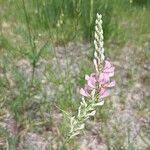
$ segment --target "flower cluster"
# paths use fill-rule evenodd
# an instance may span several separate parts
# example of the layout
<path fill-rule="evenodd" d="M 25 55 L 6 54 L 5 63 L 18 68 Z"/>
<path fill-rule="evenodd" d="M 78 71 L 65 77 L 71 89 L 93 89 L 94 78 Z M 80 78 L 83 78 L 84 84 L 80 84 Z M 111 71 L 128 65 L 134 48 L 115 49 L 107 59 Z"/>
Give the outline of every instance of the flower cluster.
<path fill-rule="evenodd" d="M 106 60 L 105 63 L 104 67 L 101 73 L 100 74 L 98 73 L 92 73 L 90 76 L 86 75 L 85 77 L 85 81 L 86 79 L 87 83 L 84 88 L 81 88 L 80 93 L 81 95 L 85 97 L 89 97 L 91 96 L 91 92 L 95 89 L 95 90 L 99 97 L 99 99 L 109 96 L 109 88 L 113 87 L 114 85 L 115 87 L 115 81 L 111 81 L 110 78 L 111 77 L 114 75 L 114 69 L 115 69 L 111 64 L 110 62 Z"/>
<path fill-rule="evenodd" d="M 111 77 L 114 75 L 114 68 L 109 61 L 105 60 L 104 49 L 103 45 L 104 45 L 103 39 L 104 39 L 103 35 L 102 22 L 102 16 L 101 14 L 97 14 L 97 18 L 95 22 L 95 31 L 94 38 L 95 36 L 94 43 L 95 49 L 94 53 L 94 57 L 93 62 L 95 67 L 96 73 L 92 73 L 90 76 L 86 75 L 85 78 L 85 79 L 87 82 L 87 83 L 84 88 L 81 88 L 80 93 L 83 97 L 89 97 L 93 96 L 91 94 L 94 89 L 96 96 L 98 96 L 98 99 L 101 99 L 105 97 L 109 96 L 109 89 L 114 86 L 115 86 L 115 81 L 111 81 L 110 78 Z M 103 66 L 104 63 L 104 68 Z"/>
<path fill-rule="evenodd" d="M 104 45 L 103 39 L 104 39 L 103 35 L 102 24 L 102 15 L 98 14 L 97 13 L 97 18 L 95 22 L 94 47 L 95 45 L 94 57 L 93 61 L 95 68 L 95 72 L 97 73 L 93 73 L 90 75 L 85 75 L 85 79 L 87 82 L 84 88 L 81 88 L 80 93 L 82 96 L 82 100 L 78 109 L 77 115 L 70 118 L 70 130 L 68 133 L 68 135 L 64 143 L 66 143 L 72 138 L 77 135 L 84 129 L 86 120 L 95 115 L 97 106 L 102 106 L 104 103 L 103 98 L 109 96 L 109 90 L 110 88 L 115 86 L 115 81 L 111 81 L 110 77 L 114 76 L 114 68 L 109 61 L 105 60 L 104 50 L 103 43 Z"/>

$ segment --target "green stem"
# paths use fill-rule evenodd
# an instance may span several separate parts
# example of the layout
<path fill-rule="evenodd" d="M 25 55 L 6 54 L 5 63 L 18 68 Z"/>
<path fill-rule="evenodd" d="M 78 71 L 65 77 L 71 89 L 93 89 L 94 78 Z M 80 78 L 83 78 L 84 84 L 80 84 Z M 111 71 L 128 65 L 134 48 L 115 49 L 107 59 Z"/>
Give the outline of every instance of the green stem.
<path fill-rule="evenodd" d="M 28 16 L 27 11 L 25 6 L 25 2 L 26 1 L 22 0 L 23 8 L 25 16 L 27 27 L 29 38 L 30 45 L 32 50 L 32 56 L 33 54 L 32 58 L 33 56 L 32 60 L 33 58 L 32 63 L 32 72 L 31 81 L 31 85 L 32 87 L 35 72 L 36 61 L 35 57 L 36 53 L 36 48 L 35 44 L 32 39 L 32 37 L 30 25 Z"/>
<path fill-rule="evenodd" d="M 63 150 L 64 147 L 70 140 L 71 139 L 69 135 L 62 144 L 59 149 L 59 150 Z"/>

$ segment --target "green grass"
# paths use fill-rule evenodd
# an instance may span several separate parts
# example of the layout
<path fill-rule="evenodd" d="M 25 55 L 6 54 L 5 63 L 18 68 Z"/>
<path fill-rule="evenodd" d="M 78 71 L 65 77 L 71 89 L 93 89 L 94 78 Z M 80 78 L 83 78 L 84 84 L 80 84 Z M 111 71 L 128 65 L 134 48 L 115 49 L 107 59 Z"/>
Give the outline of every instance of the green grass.
<path fill-rule="evenodd" d="M 5 150 L 6 148 L 9 149 L 15 149 L 15 148 L 17 141 L 17 137 L 13 137 L 9 135 L 9 132 L 5 130 L 5 129 L 0 127 L 0 138 L 3 138 L 7 144 L 7 147 L 4 148 L 4 147 L 0 145 L 0 150 Z"/>
<path fill-rule="evenodd" d="M 5 109 L 10 111 L 15 117 L 19 125 L 24 128 L 29 128 L 34 130 L 37 123 L 40 122 L 51 125 L 51 120 L 49 123 L 45 117 L 45 113 L 50 113 L 54 104 L 67 111 L 72 113 L 77 110 L 80 99 L 79 95 L 76 91 L 76 87 L 80 87 L 84 85 L 84 75 L 89 73 L 92 71 L 91 60 L 90 60 L 93 55 L 92 48 L 89 52 L 87 62 L 83 60 L 80 65 L 80 74 L 77 76 L 78 80 L 73 81 L 68 68 L 63 75 L 61 65 L 58 60 L 57 62 L 56 52 L 54 47 L 59 45 L 66 46 L 69 41 L 80 42 L 88 41 L 93 43 L 94 23 L 97 11 L 98 12 L 103 14 L 103 23 L 106 51 L 106 55 L 112 58 L 115 58 L 121 54 L 120 49 L 129 43 L 133 45 L 137 50 L 139 46 L 143 46 L 145 42 L 149 39 L 149 32 L 150 21 L 149 17 L 150 11 L 150 5 L 148 0 L 143 1 L 135 0 L 131 3 L 127 0 L 75 0 L 77 1 L 69 0 L 6 0 L 0 0 L 0 73 L 4 71 L 4 76 L 0 76 L 0 103 Z M 49 64 L 44 67 L 44 76 L 56 91 L 54 99 L 49 99 L 47 93 L 44 92 L 42 88 L 43 84 L 36 71 L 38 64 L 42 59 L 48 61 L 56 57 L 57 67 L 56 69 Z M 19 70 L 16 64 L 20 59 L 25 59 L 29 61 L 32 70 L 31 74 L 31 78 L 29 81 Z M 111 104 L 107 103 L 102 109 L 98 111 L 97 117 L 99 117 L 101 121 L 106 122 L 109 117 L 108 109 L 111 109 Z M 142 62 L 148 61 L 149 55 L 150 57 L 149 47 L 146 47 L 142 55 Z M 6 137 L 8 141 L 13 148 L 15 142 L 10 137 Z M 39 102 L 35 102 L 34 97 L 39 95 L 43 95 Z M 35 103 L 37 104 L 35 114 L 32 114 L 32 108 Z M 39 121 L 33 119 L 36 114 L 40 113 Z M 59 130 L 65 133 L 65 123 L 63 123 L 63 129 L 61 126 Z M 116 143 L 120 143 L 114 149 L 120 149 L 121 142 L 116 140 Z M 138 50 L 135 55 L 139 55 Z M 1 135 L 5 137 L 5 136 L 1 131 Z"/>

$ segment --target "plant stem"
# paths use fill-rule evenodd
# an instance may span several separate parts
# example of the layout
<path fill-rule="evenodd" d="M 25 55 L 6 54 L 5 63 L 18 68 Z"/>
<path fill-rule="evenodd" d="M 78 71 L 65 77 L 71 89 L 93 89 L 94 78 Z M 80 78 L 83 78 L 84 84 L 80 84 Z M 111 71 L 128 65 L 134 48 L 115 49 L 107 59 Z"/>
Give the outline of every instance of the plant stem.
<path fill-rule="evenodd" d="M 70 136 L 68 136 L 62 144 L 59 149 L 59 150 L 63 150 L 64 146 L 70 141 Z"/>
<path fill-rule="evenodd" d="M 34 77 L 36 64 L 37 62 L 35 58 L 36 52 L 36 47 L 34 41 L 32 39 L 31 28 L 30 27 L 29 20 L 27 12 L 25 5 L 25 1 L 23 0 L 22 0 L 23 8 L 25 16 L 27 27 L 29 38 L 29 40 L 32 52 L 32 60 L 33 58 L 32 63 L 32 72 L 31 81 L 31 85 L 29 86 L 32 86 Z"/>

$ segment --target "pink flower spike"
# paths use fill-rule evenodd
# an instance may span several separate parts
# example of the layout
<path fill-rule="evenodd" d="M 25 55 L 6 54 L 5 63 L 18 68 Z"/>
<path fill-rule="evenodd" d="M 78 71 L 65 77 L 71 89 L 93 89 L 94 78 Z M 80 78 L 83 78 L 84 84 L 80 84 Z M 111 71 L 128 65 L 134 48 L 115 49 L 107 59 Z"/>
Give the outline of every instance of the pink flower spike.
<path fill-rule="evenodd" d="M 85 89 L 81 88 L 80 90 L 80 94 L 83 96 L 87 97 L 91 96 L 89 94 Z"/>
<path fill-rule="evenodd" d="M 103 88 L 101 89 L 99 95 L 100 93 L 100 98 L 104 98 L 109 96 L 109 90 Z"/>

